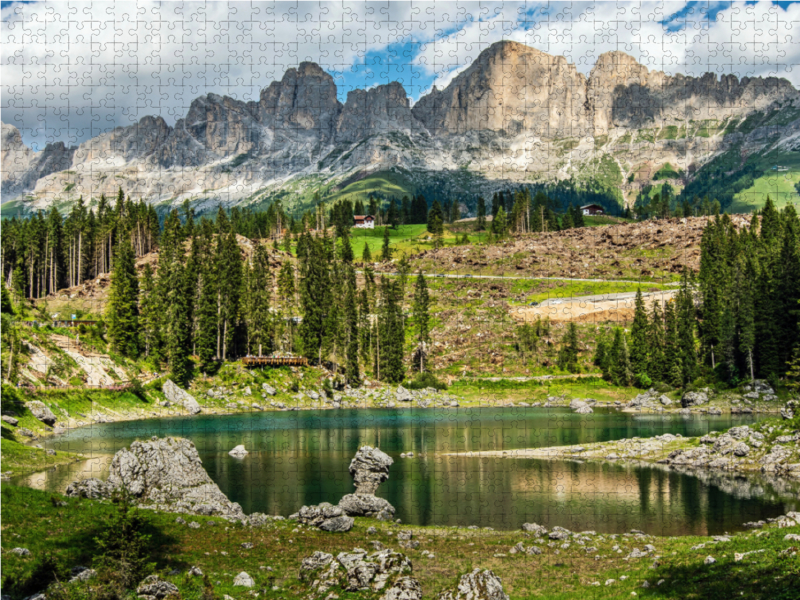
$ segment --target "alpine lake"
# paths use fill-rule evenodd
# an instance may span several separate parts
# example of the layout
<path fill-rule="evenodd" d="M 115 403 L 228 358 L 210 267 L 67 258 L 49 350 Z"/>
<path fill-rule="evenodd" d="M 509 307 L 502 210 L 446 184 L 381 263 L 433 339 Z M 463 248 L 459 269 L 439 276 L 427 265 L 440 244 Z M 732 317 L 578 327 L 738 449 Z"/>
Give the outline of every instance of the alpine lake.
<path fill-rule="evenodd" d="M 594 414 L 578 415 L 568 409 L 513 408 L 405 409 L 361 409 L 271 412 L 167 418 L 101 424 L 84 427 L 48 440 L 47 448 L 85 454 L 87 460 L 12 479 L 15 484 L 62 492 L 71 481 L 88 477 L 106 478 L 113 454 L 137 439 L 170 436 L 186 437 L 195 443 L 206 471 L 232 501 L 239 502 L 246 513 L 259 512 L 289 516 L 305 504 L 334 503 L 354 489 L 348 467 L 353 454 L 363 445 L 377 446 L 394 459 L 389 478 L 376 492 L 397 508 L 396 517 L 406 524 L 487 527 L 509 530 L 530 522 L 582 531 L 618 533 L 636 529 L 655 535 L 715 535 L 743 529 L 743 524 L 800 509 L 800 483 L 762 477 L 704 472 L 696 476 L 671 471 L 656 465 L 624 465 L 617 461 L 594 462 L 470 457 L 457 455 L 467 451 L 504 450 L 578 444 L 636 437 L 646 438 L 667 433 L 695 436 L 755 421 L 753 416 L 690 416 L 624 413 L 611 409 L 595 409 Z M 250 453 L 244 458 L 230 457 L 228 451 L 242 443 Z M 413 458 L 400 458 L 401 453 L 414 452 Z"/>

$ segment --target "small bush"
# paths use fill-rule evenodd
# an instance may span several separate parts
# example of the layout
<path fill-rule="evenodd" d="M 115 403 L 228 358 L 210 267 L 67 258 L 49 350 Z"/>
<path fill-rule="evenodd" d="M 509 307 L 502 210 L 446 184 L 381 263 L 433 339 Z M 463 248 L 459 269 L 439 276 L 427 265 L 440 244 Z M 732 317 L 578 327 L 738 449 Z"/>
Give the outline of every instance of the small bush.
<path fill-rule="evenodd" d="M 437 378 L 431 372 L 424 372 L 416 375 L 414 379 L 407 382 L 405 388 L 416 390 L 427 388 L 434 388 L 441 391 L 447 389 L 447 384 Z"/>
<path fill-rule="evenodd" d="M 163 378 L 158 378 L 150 382 L 142 387 L 145 389 L 150 389 L 158 391 L 162 391 L 163 385 L 165 382 L 165 378 L 161 377 Z"/>
<path fill-rule="evenodd" d="M 649 376 L 645 373 L 638 373 L 635 378 L 635 384 L 637 388 L 644 389 L 649 389 L 652 385 L 652 381 Z"/>
<path fill-rule="evenodd" d="M 654 387 L 655 390 L 660 393 L 667 393 L 673 390 L 673 388 L 668 384 L 664 382 L 658 382 Z"/>

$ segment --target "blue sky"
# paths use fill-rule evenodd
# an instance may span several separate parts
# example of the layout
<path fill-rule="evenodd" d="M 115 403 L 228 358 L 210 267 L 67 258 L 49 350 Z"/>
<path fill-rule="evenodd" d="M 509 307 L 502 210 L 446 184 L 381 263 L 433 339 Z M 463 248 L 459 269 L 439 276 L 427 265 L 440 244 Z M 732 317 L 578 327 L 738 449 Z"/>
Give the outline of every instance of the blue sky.
<path fill-rule="evenodd" d="M 54 140 L 74 145 L 119 125 L 128 125 L 149 114 L 161 115 L 171 125 L 184 116 L 192 99 L 211 92 L 246 100 L 258 99 L 259 91 L 305 59 L 317 62 L 334 77 L 342 103 L 349 90 L 400 80 L 413 102 L 436 85 L 444 87 L 488 46 L 502 39 L 513 39 L 554 55 L 563 55 L 587 76 L 601 52 L 622 49 L 650 68 L 673 74 L 733 73 L 740 77 L 778 75 L 800 86 L 800 39 L 796 40 L 792 25 L 800 19 L 800 9 L 795 2 L 570 2 L 566 3 L 494 2 L 330 2 L 175 3 L 141 1 L 135 2 L 2 2 L 2 53 L 0 100 L 3 121 L 18 126 L 26 143 L 37 149 Z"/>

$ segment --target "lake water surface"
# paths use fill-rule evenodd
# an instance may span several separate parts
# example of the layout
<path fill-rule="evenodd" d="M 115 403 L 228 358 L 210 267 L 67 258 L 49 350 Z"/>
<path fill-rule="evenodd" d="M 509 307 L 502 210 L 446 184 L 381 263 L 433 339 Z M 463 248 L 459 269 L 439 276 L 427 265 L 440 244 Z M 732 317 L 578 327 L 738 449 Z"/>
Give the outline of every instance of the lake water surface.
<path fill-rule="evenodd" d="M 601 409 L 589 415 L 577 415 L 566 409 L 516 408 L 464 408 L 456 410 L 434 409 L 388 409 L 276 412 L 170 418 L 103 424 L 78 429 L 49 441 L 47 446 L 59 450 L 84 453 L 90 460 L 15 479 L 14 483 L 62 492 L 72 480 L 93 476 L 106 477 L 112 454 L 137 439 L 169 435 L 189 438 L 195 443 L 208 473 L 230 499 L 240 503 L 247 514 L 256 511 L 287 516 L 306 504 L 333 502 L 354 490 L 347 466 L 360 445 L 376 445 L 395 459 L 388 479 L 377 492 L 392 503 L 404 523 L 495 527 L 514 530 L 526 521 L 572 529 L 621 532 L 636 528 L 658 535 L 715 534 L 741 529 L 743 523 L 800 509 L 800 486 L 788 484 L 778 487 L 756 476 L 745 479 L 688 476 L 659 468 L 530 459 L 474 458 L 443 455 L 454 451 L 498 450 L 565 445 L 674 433 L 693 436 L 753 421 L 752 417 L 688 417 L 657 415 L 636 415 Z M 251 452 L 245 459 L 232 459 L 227 451 L 241 443 Z M 400 453 L 412 451 L 415 458 L 400 458 Z"/>

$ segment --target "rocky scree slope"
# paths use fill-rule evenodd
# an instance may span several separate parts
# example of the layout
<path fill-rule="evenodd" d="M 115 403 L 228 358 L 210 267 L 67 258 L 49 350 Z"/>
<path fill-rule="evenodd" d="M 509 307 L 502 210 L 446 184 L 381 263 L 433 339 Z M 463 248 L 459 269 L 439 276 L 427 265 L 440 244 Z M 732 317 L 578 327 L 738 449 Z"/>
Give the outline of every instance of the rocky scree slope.
<path fill-rule="evenodd" d="M 667 162 L 677 169 L 691 169 L 730 147 L 732 142 L 748 145 L 749 153 L 794 139 L 800 127 L 749 131 L 736 129 L 748 114 L 781 110 L 791 116 L 799 94 L 786 79 L 705 75 L 697 78 L 651 71 L 621 51 L 602 54 L 587 78 L 563 57 L 552 56 L 520 43 L 505 41 L 491 45 L 443 90 L 434 89 L 411 107 L 404 88 L 397 82 L 349 92 L 345 104 L 338 102 L 335 80 L 316 63 L 304 62 L 261 91 L 259 99 L 247 102 L 210 93 L 193 100 L 185 117 L 171 127 L 159 116 L 147 116 L 135 124 L 110 130 L 71 149 L 54 143 L 38 154 L 25 146 L 18 130 L 11 124 L 2 124 L 2 191 L 4 199 L 26 198 L 26 208 L 42 208 L 51 203 L 114 195 L 120 185 L 127 194 L 153 202 L 201 201 L 235 203 L 258 202 L 293 179 L 335 182 L 383 170 L 432 172 L 466 168 L 501 186 L 536 172 L 549 180 L 572 176 L 604 154 L 621 170 L 612 177 L 619 186 L 631 172 L 648 175 Z"/>

